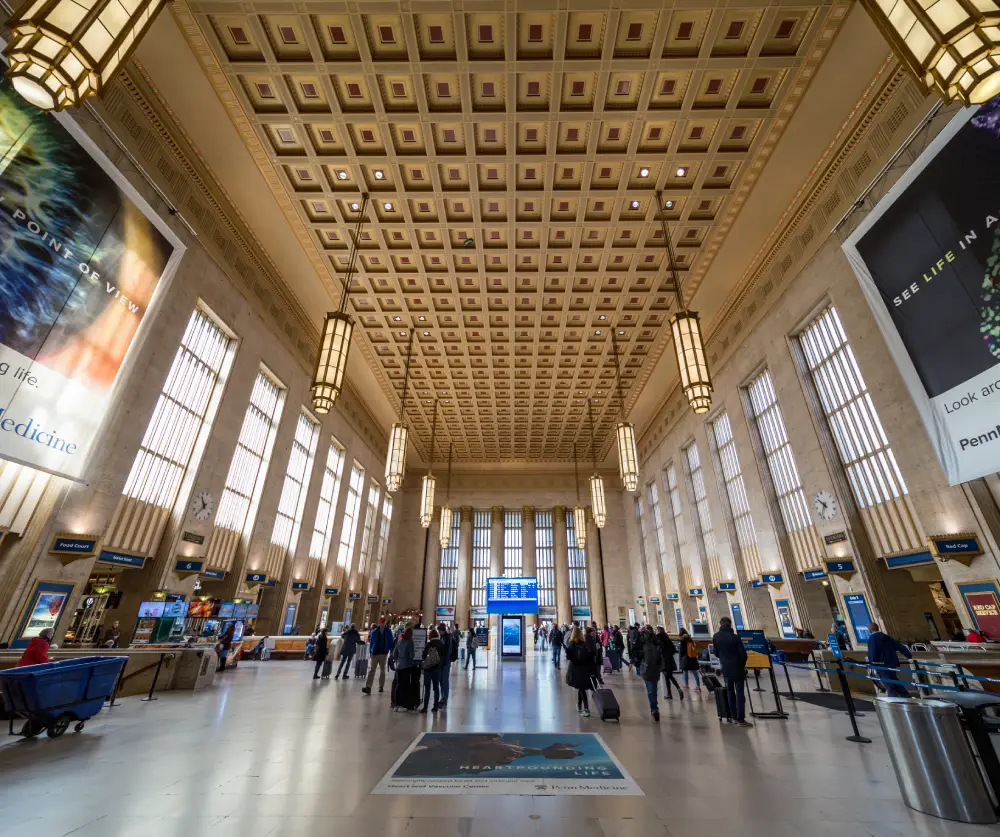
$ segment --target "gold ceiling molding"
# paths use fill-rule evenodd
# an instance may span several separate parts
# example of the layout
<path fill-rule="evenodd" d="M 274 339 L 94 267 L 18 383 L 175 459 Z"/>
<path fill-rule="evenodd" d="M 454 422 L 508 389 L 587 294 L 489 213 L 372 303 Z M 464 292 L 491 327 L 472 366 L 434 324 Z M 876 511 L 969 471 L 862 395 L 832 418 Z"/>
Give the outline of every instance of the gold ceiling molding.
<path fill-rule="evenodd" d="M 790 283 L 827 240 L 832 221 L 824 206 L 834 199 L 836 217 L 846 211 L 871 178 L 861 180 L 848 168 L 852 160 L 865 163 L 863 171 L 875 174 L 899 146 L 890 139 L 905 125 L 905 120 L 933 102 L 891 55 L 886 60 L 842 125 L 835 139 L 828 147 L 741 279 L 739 291 L 713 321 L 707 347 L 712 356 L 713 369 L 721 368 L 753 328 L 767 313 L 779 293 L 764 302 L 782 281 Z M 685 413 L 687 405 L 676 383 L 665 396 L 640 434 L 639 454 L 642 465 Z M 818 213 L 819 217 L 810 227 L 809 247 L 801 244 L 801 228 Z M 841 196 L 838 188 L 845 176 L 852 193 Z M 828 225 L 816 233 L 814 227 L 820 222 Z M 747 301 L 756 290 L 759 301 Z M 747 316 L 732 323 L 741 311 Z M 797 243 L 796 253 L 787 252 Z M 783 252 L 786 256 L 776 265 Z"/>
<path fill-rule="evenodd" d="M 295 205 L 285 189 L 269 155 L 261 143 L 251 121 L 247 116 L 186 1 L 174 0 L 169 8 L 236 128 L 310 262 L 331 297 L 331 310 L 335 310 L 339 302 L 341 293 L 339 280 L 331 272 L 326 258 L 317 249 L 316 242 L 302 222 Z M 390 405 L 395 405 L 399 397 L 393 386 L 381 372 L 379 364 L 367 340 L 354 339 L 353 343 L 361 350 L 367 365 L 378 382 Z M 318 345 L 319 331 L 314 325 L 311 338 L 313 346 Z M 414 444 L 420 445 L 415 437 Z"/>
<path fill-rule="evenodd" d="M 751 159 L 748 172 L 742 179 L 721 221 L 713 227 L 713 234 L 695 265 L 687 282 L 686 303 L 690 306 L 709 269 L 764 168 L 770 159 L 818 69 L 845 20 L 852 4 L 849 0 L 841 0 L 833 4 L 819 34 L 809 50 L 809 55 L 803 64 L 767 135 Z M 669 328 L 662 336 L 650 358 L 631 388 L 626 400 L 630 409 L 643 390 L 664 351 L 673 344 Z M 669 398 L 669 393 L 652 414 L 653 418 L 646 425 L 647 429 L 653 424 Z M 706 331 L 706 349 L 715 332 L 714 326 Z M 607 454 L 615 440 L 609 439 L 603 447 L 602 456 Z"/>

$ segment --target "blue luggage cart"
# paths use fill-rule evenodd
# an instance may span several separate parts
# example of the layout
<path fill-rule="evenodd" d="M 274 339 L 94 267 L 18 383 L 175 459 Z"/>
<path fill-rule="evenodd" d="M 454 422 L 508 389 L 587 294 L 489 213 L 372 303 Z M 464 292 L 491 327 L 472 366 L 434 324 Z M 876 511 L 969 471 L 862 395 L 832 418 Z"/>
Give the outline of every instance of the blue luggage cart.
<path fill-rule="evenodd" d="M 14 717 L 26 718 L 26 722 L 20 733 L 28 737 L 39 735 L 44 729 L 52 739 L 61 736 L 72 722 L 76 722 L 75 731 L 81 731 L 86 721 L 101 711 L 105 700 L 109 697 L 128 658 L 124 656 L 90 656 L 0 671 L 0 689 L 5 707 L 10 714 L 10 730 L 12 734 Z"/>

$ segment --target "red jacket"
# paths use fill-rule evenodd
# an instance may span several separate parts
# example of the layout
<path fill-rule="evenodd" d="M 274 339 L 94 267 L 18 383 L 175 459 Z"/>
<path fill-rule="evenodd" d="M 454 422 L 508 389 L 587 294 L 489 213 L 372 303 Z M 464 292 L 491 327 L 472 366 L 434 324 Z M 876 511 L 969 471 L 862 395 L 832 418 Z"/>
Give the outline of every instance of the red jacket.
<path fill-rule="evenodd" d="M 16 665 L 18 667 L 47 663 L 52 662 L 47 654 L 50 642 L 49 640 L 41 637 L 34 637 L 29 643 L 22 656 Z"/>

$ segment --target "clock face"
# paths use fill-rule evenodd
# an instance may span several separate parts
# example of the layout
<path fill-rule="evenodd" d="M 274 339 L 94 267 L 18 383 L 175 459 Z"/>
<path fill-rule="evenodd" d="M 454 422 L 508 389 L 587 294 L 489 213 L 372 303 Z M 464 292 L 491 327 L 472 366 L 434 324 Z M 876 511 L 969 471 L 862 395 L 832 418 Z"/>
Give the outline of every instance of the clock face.
<path fill-rule="evenodd" d="M 827 491 L 820 491 L 814 496 L 813 507 L 815 513 L 820 519 L 829 521 L 835 518 L 838 510 L 837 501 L 834 495 Z"/>
<path fill-rule="evenodd" d="M 192 505 L 192 513 L 197 520 L 206 520 L 210 518 L 214 509 L 214 499 L 210 493 L 206 492 L 201 492 L 195 496 Z"/>

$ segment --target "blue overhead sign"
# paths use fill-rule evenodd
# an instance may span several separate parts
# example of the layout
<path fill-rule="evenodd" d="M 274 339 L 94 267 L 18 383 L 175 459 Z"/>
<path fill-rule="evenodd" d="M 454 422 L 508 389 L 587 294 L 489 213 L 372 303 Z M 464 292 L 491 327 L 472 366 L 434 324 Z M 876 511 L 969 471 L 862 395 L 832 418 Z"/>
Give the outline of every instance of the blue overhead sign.
<path fill-rule="evenodd" d="M 538 614 L 538 584 L 537 577 L 517 577 L 513 578 L 499 577 L 487 578 L 487 614 Z"/>
<path fill-rule="evenodd" d="M 99 562 L 125 567 L 138 568 L 142 568 L 147 560 L 145 556 L 111 550 L 101 550 L 98 557 Z"/>
<path fill-rule="evenodd" d="M 816 569 L 811 569 L 803 571 L 804 579 L 807 581 L 823 579 L 827 577 L 826 571 L 817 567 Z"/>

